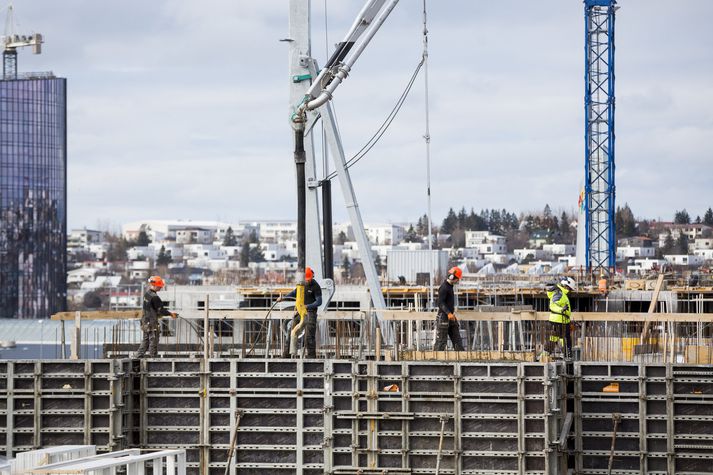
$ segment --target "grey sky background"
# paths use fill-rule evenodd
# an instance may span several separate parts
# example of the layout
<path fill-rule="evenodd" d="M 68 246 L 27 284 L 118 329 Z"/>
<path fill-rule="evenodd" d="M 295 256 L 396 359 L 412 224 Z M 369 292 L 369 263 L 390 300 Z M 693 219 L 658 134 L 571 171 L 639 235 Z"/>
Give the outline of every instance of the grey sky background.
<path fill-rule="evenodd" d="M 287 1 L 183 0 L 15 0 L 18 33 L 42 32 L 46 42 L 40 57 L 21 50 L 18 60 L 20 71 L 51 71 L 68 79 L 69 227 L 111 227 L 138 219 L 293 219 L 296 214 L 292 138 L 288 120 L 287 46 L 277 40 L 287 36 Z M 584 171 L 584 24 L 581 0 L 520 1 L 429 0 L 432 185 L 434 221 L 441 222 L 449 207 L 504 208 L 517 212 L 542 209 L 547 202 L 554 208 L 574 209 Z M 629 203 L 637 217 L 671 219 L 675 210 L 685 208 L 695 217 L 713 204 L 713 1 L 620 0 L 616 29 L 616 110 L 617 204 Z M 422 54 L 421 0 L 402 0 L 334 98 L 347 156 L 359 150 L 391 110 Z M 423 77 L 419 78 L 401 112 L 383 140 L 350 171 L 365 221 L 414 221 L 426 211 Z M 360 0 L 327 1 L 329 50 L 345 33 L 362 4 Z M 326 58 L 324 0 L 313 0 L 313 54 L 322 65 Z M 347 220 L 339 187 L 335 181 L 335 221 Z"/>

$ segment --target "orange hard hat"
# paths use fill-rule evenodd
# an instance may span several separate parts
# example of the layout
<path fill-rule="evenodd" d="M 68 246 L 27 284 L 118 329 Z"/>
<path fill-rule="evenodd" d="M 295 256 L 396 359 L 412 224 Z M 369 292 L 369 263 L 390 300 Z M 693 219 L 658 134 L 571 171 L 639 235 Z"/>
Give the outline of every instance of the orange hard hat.
<path fill-rule="evenodd" d="M 308 281 L 314 278 L 314 272 L 311 267 L 306 267 L 305 272 L 305 279 Z"/>
<path fill-rule="evenodd" d="M 462 271 L 463 270 L 456 266 L 451 268 L 448 272 L 449 277 L 452 276 L 457 279 L 460 280 L 462 277 Z"/>
<path fill-rule="evenodd" d="M 148 280 L 149 284 L 156 287 L 160 289 L 164 287 L 165 286 L 165 282 L 164 281 L 160 276 L 156 275 L 155 276 L 151 276 Z"/>

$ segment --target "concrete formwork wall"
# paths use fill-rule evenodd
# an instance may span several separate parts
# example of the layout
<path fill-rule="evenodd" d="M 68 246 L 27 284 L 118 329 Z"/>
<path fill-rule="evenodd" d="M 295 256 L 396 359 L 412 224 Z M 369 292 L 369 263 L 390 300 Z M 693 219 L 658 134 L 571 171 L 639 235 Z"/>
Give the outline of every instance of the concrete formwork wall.
<path fill-rule="evenodd" d="M 713 366 L 600 363 L 577 363 L 568 387 L 562 364 L 451 362 L 356 362 L 341 360 L 218 359 L 156 359 L 152 360 L 20 361 L 0 362 L 0 444 L 9 456 L 21 451 L 59 444 L 96 444 L 101 452 L 129 447 L 188 449 L 189 473 L 224 475 L 233 434 L 237 447 L 228 469 L 229 475 L 258 474 L 368 474 L 385 473 L 440 474 L 564 474 L 567 456 L 556 448 L 569 446 L 570 467 L 578 474 L 606 474 L 614 440 L 613 474 L 690 474 L 713 473 Z M 570 443 L 558 444 L 568 405 L 574 413 Z M 619 392 L 602 392 L 610 383 L 619 383 Z"/>
<path fill-rule="evenodd" d="M 575 414 L 576 474 L 696 474 L 713 473 L 713 366 L 603 363 L 582 363 L 575 365 Z M 614 383 L 619 385 L 619 392 L 603 392 L 603 388 Z M 608 472 L 613 442 L 615 455 L 611 458 L 612 472 Z M 619 419 L 615 433 L 615 419 Z"/>
<path fill-rule="evenodd" d="M 18 452 L 56 445 L 96 445 L 99 451 L 121 450 L 127 446 L 126 436 L 130 425 L 130 410 L 128 406 L 131 384 L 131 362 L 118 360 L 86 360 L 80 361 L 52 360 L 48 361 L 12 361 L 0 362 L 0 446 L 9 458 Z"/>

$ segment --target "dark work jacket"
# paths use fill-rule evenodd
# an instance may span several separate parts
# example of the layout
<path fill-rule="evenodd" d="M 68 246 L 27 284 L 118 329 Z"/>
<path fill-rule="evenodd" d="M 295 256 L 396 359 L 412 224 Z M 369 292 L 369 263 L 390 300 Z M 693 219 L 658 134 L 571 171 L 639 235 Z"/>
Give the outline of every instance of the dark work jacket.
<path fill-rule="evenodd" d="M 454 286 L 447 281 L 444 281 L 438 290 L 438 298 L 437 302 L 438 306 L 438 311 L 439 315 L 446 315 L 449 313 L 455 313 L 455 300 L 453 287 Z"/>
<path fill-rule="evenodd" d="M 322 303 L 322 292 L 320 286 L 315 279 L 311 279 L 305 286 L 305 291 L 304 302 L 309 313 L 316 314 L 317 310 Z M 285 296 L 291 298 L 296 298 L 296 289 Z"/>
<path fill-rule="evenodd" d="M 143 308 L 142 325 L 148 325 L 154 328 L 158 327 L 158 320 L 160 316 L 168 316 L 172 313 L 166 309 L 162 301 L 155 291 L 149 288 L 145 293 L 143 299 Z"/>

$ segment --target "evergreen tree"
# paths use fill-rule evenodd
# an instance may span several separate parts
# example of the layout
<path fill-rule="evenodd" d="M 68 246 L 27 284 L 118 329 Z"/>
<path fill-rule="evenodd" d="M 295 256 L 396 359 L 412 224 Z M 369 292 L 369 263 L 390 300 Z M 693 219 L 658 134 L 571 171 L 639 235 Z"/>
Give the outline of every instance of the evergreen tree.
<path fill-rule="evenodd" d="M 351 267 L 351 263 L 348 257 L 344 255 L 344 258 L 342 262 L 342 276 L 344 280 L 348 280 L 350 276 Z"/>
<path fill-rule="evenodd" d="M 344 231 L 340 231 L 335 240 L 335 244 L 343 245 L 347 240 L 348 239 L 346 233 L 345 235 Z"/>
<path fill-rule="evenodd" d="M 375 268 L 378 276 L 382 276 L 381 275 L 383 269 L 383 266 L 381 258 L 379 254 L 377 252 L 374 262 Z"/>
<path fill-rule="evenodd" d="M 457 227 L 462 229 L 466 229 L 468 216 L 465 207 L 462 207 L 457 216 Z"/>
<path fill-rule="evenodd" d="M 703 219 L 703 224 L 711 226 L 713 226 L 713 208 L 709 207 L 707 211 L 705 213 Z"/>
<path fill-rule="evenodd" d="M 156 259 L 156 264 L 160 266 L 167 265 L 172 261 L 171 255 L 170 252 L 166 252 L 165 246 L 162 245 L 159 251 L 158 255 Z"/>
<path fill-rule="evenodd" d="M 249 245 L 248 258 L 250 262 L 264 262 L 265 260 L 264 254 L 258 242 L 256 245 Z"/>
<path fill-rule="evenodd" d="M 617 207 L 615 214 L 615 223 L 617 234 L 617 238 L 624 238 L 636 236 L 636 221 L 628 203 L 625 203 L 624 207 Z"/>
<path fill-rule="evenodd" d="M 144 247 L 149 245 L 151 241 L 148 236 L 146 232 L 143 230 L 141 230 L 138 235 L 136 245 Z"/>
<path fill-rule="evenodd" d="M 688 237 L 685 233 L 681 233 L 675 243 L 675 249 L 678 254 L 687 255 L 689 251 L 688 248 L 689 241 Z"/>
<path fill-rule="evenodd" d="M 702 220 L 700 216 L 696 216 L 696 218 L 694 222 L 696 224 L 702 224 Z"/>
<path fill-rule="evenodd" d="M 458 219 L 453 209 L 454 208 L 450 208 L 446 217 L 443 221 L 441 228 L 441 232 L 449 234 L 457 227 Z"/>
<path fill-rule="evenodd" d="M 564 211 L 563 211 L 560 218 L 559 224 L 559 228 L 560 232 L 563 237 L 566 237 L 570 235 L 570 221 L 568 216 L 566 212 Z"/>
<path fill-rule="evenodd" d="M 421 236 L 425 236 L 428 234 L 429 220 L 427 214 L 424 214 L 423 216 L 419 218 L 418 223 L 417 221 L 416 232 Z"/>
<path fill-rule="evenodd" d="M 240 260 L 240 267 L 248 267 L 250 254 L 250 244 L 246 238 L 242 243 L 241 248 L 239 260 Z"/>
<path fill-rule="evenodd" d="M 660 252 L 661 256 L 667 255 L 672 253 L 675 245 L 672 235 L 670 231 L 668 231 L 664 243 L 663 247 L 660 248 Z"/>
<path fill-rule="evenodd" d="M 229 227 L 226 231 L 223 242 L 223 246 L 236 246 L 237 244 L 237 239 L 234 234 L 232 227 Z"/>
<path fill-rule="evenodd" d="M 414 225 L 410 225 L 404 237 L 404 241 L 408 243 L 410 243 L 419 242 L 420 240 L 413 226 Z"/>
<path fill-rule="evenodd" d="M 689 214 L 685 208 L 684 209 L 680 211 L 676 211 L 674 219 L 674 223 L 677 224 L 689 224 L 691 223 L 691 219 Z"/>

